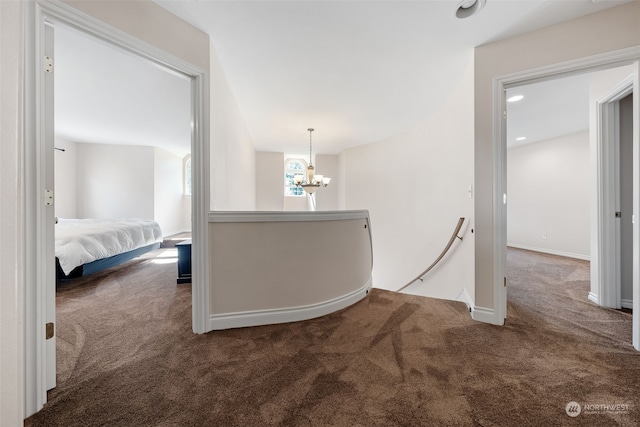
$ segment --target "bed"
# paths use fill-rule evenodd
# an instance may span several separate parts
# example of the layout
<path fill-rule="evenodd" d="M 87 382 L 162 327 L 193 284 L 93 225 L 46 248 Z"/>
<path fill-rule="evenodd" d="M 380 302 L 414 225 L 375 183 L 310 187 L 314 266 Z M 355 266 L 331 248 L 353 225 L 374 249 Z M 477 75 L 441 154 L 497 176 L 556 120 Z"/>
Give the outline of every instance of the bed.
<path fill-rule="evenodd" d="M 72 219 L 58 218 L 55 228 L 55 248 L 57 279 L 62 280 L 75 278 L 84 276 L 118 265 L 159 247 L 163 239 L 161 229 L 158 223 L 152 220 L 142 219 Z"/>

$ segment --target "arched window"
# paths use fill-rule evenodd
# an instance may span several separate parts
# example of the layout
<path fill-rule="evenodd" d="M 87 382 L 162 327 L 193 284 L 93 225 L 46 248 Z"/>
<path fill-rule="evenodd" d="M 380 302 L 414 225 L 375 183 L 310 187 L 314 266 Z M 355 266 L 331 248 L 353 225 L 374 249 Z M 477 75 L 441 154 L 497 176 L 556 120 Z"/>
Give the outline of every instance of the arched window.
<path fill-rule="evenodd" d="M 284 195 L 294 197 L 303 197 L 305 194 L 303 187 L 296 187 L 294 180 L 295 175 L 305 175 L 307 166 L 307 163 L 301 159 L 288 159 L 285 161 L 284 180 Z"/>
<path fill-rule="evenodd" d="M 192 196 L 192 176 L 191 159 L 191 155 L 186 155 L 184 162 L 184 196 Z"/>

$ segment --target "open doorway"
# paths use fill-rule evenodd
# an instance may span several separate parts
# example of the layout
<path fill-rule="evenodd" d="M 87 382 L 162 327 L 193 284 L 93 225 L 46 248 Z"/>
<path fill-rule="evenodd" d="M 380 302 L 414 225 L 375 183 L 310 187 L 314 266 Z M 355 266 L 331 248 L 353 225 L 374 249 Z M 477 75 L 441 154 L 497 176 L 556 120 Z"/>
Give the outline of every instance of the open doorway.
<path fill-rule="evenodd" d="M 193 192 L 191 197 L 194 258 L 192 305 L 192 326 L 195 333 L 205 332 L 208 299 L 203 297 L 208 295 L 208 268 L 200 259 L 206 259 L 208 249 L 205 234 L 209 202 L 208 185 L 208 123 L 204 119 L 208 111 L 207 72 L 201 68 L 86 15 L 79 14 L 72 8 L 63 4 L 45 2 L 27 5 L 26 33 L 36 35 L 28 40 L 25 64 L 25 106 L 25 139 L 33 142 L 25 146 L 25 199 L 29 201 L 25 209 L 25 229 L 28 237 L 25 246 L 25 255 L 34 268 L 26 268 L 27 297 L 25 305 L 25 414 L 32 414 L 42 408 L 47 399 L 46 391 L 51 378 L 55 378 L 55 331 L 54 192 L 54 90 L 55 56 L 53 50 L 55 26 L 65 25 L 79 30 L 110 46 L 114 46 L 132 56 L 142 58 L 158 67 L 187 78 L 189 90 L 190 145 L 192 154 Z"/>
<path fill-rule="evenodd" d="M 191 229 L 191 80 L 64 24 L 56 24 L 52 54 L 55 61 L 54 86 L 54 191 L 55 199 L 56 313 L 67 313 L 68 298 L 59 294 L 77 286 L 89 286 L 95 282 L 106 282 L 105 275 L 97 272 L 124 268 L 145 254 L 162 253 L 163 261 L 172 261 L 177 277 L 177 255 L 174 236 L 190 239 Z M 58 379 L 67 379 L 78 349 L 76 345 L 84 340 L 74 332 L 87 330 L 80 320 L 73 324 L 76 331 L 64 331 L 63 327 L 70 324 L 56 315 L 56 370 Z M 134 286 L 143 281 L 122 275 L 116 280 L 124 286 Z M 56 386 L 56 378 L 48 378 L 48 389 Z M 91 291 L 97 298 L 106 294 L 96 288 Z M 87 300 L 75 297 L 76 311 L 78 302 Z"/>
<path fill-rule="evenodd" d="M 536 286 L 546 281 L 550 287 L 540 286 L 540 292 L 550 293 L 557 292 L 557 297 L 575 298 L 576 306 L 589 300 L 601 306 L 620 308 L 622 294 L 618 291 L 617 306 L 605 305 L 600 297 L 603 293 L 598 277 L 605 261 L 600 257 L 595 271 L 590 271 L 590 261 L 593 254 L 600 254 L 597 223 L 592 213 L 597 203 L 598 186 L 602 180 L 601 171 L 596 168 L 597 144 L 601 127 L 598 101 L 608 92 L 633 75 L 633 70 L 630 66 L 592 72 L 523 85 L 510 87 L 506 92 L 507 118 L 506 128 L 507 150 L 507 187 L 508 191 L 507 218 L 507 278 L 514 287 L 538 274 Z M 627 119 L 629 133 L 624 147 L 617 136 L 604 143 L 616 146 L 615 166 L 608 171 L 615 186 L 617 213 L 624 205 L 626 215 L 616 214 L 617 233 L 610 236 L 616 243 L 618 249 L 617 256 L 610 258 L 619 274 L 617 284 L 619 290 L 624 281 L 628 287 L 625 295 L 632 299 L 632 277 L 631 260 L 633 252 L 631 219 L 633 194 L 632 175 L 632 120 Z M 631 316 L 621 318 L 629 327 L 612 329 L 613 332 L 624 331 L 624 341 L 631 341 Z M 559 293 L 555 286 L 561 286 L 565 289 Z M 632 300 L 625 300 L 625 305 L 631 306 Z M 631 100 L 627 100 L 628 108 L 632 108 Z M 541 257 L 535 254 L 555 255 Z"/>

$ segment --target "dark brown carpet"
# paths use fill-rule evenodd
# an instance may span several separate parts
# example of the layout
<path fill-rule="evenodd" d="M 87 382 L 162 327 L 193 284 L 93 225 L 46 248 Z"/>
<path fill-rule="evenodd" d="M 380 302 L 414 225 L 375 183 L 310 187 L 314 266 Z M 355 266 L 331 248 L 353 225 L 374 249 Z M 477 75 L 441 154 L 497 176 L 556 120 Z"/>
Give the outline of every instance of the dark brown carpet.
<path fill-rule="evenodd" d="M 58 293 L 58 387 L 50 392 L 46 408 L 26 421 L 28 426 L 276 426 L 468 426 L 640 425 L 640 359 L 628 342 L 629 314 L 600 309 L 585 301 L 588 287 L 587 263 L 549 259 L 521 251 L 511 251 L 509 320 L 504 328 L 473 322 L 463 304 L 400 294 L 374 289 L 367 299 L 338 313 L 305 322 L 213 332 L 202 336 L 191 333 L 190 285 L 176 285 L 175 249 L 160 249 L 155 255 L 97 275 L 93 280 L 63 286 Z M 571 419 L 564 410 L 571 400 L 584 405 L 629 405 L 626 411 L 592 411 Z"/>

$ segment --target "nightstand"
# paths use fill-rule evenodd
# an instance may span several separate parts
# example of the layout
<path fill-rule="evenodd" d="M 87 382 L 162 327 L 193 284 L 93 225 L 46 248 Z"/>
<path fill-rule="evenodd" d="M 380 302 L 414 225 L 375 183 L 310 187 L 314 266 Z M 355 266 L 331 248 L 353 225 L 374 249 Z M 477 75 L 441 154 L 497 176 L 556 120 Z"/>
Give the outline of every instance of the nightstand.
<path fill-rule="evenodd" d="M 177 284 L 186 283 L 191 283 L 191 246 L 193 240 L 189 239 L 182 242 L 176 244 L 176 248 L 178 253 L 178 273 Z"/>

